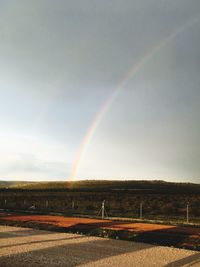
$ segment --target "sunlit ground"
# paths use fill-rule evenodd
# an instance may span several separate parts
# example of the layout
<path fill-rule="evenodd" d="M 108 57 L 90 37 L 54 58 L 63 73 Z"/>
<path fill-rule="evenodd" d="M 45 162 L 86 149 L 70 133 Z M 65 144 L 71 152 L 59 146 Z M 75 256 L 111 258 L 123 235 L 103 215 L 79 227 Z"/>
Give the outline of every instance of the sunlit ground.
<path fill-rule="evenodd" d="M 24 228 L 0 226 L 0 266 L 53 266 L 149 266 L 200 266 L 200 253 L 187 250 L 182 250 L 173 248 L 156 246 L 146 244 L 138 243 L 94 237 L 89 237 L 76 234 L 58 233 Z"/>

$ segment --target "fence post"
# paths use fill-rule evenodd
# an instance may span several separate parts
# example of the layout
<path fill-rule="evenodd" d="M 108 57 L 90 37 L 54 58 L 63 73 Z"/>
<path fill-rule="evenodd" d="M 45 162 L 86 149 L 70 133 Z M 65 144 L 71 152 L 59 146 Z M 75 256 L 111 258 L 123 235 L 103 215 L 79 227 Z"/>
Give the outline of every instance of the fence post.
<path fill-rule="evenodd" d="M 187 204 L 187 223 L 189 223 L 189 201 Z"/>
<path fill-rule="evenodd" d="M 102 203 L 102 219 L 104 219 L 105 207 L 105 199 Z"/>
<path fill-rule="evenodd" d="M 140 218 L 142 221 L 143 213 L 143 203 L 141 201 L 140 206 Z"/>

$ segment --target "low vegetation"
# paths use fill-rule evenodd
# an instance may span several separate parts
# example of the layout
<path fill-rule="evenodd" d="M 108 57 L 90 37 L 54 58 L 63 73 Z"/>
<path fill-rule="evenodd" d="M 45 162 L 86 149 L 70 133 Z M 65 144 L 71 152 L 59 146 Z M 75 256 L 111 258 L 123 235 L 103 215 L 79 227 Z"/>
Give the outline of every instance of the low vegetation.
<path fill-rule="evenodd" d="M 105 200 L 105 204 L 106 210 L 109 216 L 126 217 L 130 217 L 139 218 L 141 215 L 140 210 L 142 202 L 142 217 L 148 219 L 173 220 L 186 221 L 187 205 L 188 205 L 189 216 L 190 222 L 200 222 L 200 185 L 188 183 L 172 183 L 160 181 L 100 181 L 86 180 L 88 181 L 70 182 L 51 182 L 45 183 L 31 182 L 4 182 L 0 183 L 0 209 L 25 210 L 34 210 L 42 212 L 61 212 L 67 215 L 97 215 L 101 207 L 102 200 Z"/>

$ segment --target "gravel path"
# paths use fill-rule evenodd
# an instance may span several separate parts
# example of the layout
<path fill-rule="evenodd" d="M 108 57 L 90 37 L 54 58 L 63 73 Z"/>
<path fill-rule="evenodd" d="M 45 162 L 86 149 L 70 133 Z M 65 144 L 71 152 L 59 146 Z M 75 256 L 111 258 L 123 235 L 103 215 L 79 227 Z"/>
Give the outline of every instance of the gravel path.
<path fill-rule="evenodd" d="M 0 267 L 8 267 L 37 266 L 42 267 L 46 266 L 50 267 L 55 266 L 100 266 L 104 267 L 109 266 L 126 266 L 149 267 L 154 266 L 159 267 L 163 266 L 170 267 L 189 266 L 196 267 L 200 267 L 200 253 L 192 251 L 151 245 L 117 240 L 106 239 L 95 237 L 89 237 L 76 234 L 60 233 L 37 230 L 16 227 L 0 226 Z"/>

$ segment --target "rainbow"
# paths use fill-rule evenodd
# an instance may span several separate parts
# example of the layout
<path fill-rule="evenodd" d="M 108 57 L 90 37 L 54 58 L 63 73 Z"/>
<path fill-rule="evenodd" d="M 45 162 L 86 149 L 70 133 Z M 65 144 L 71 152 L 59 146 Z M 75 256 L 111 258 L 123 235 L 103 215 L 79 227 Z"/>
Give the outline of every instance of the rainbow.
<path fill-rule="evenodd" d="M 79 167 L 94 134 L 103 118 L 112 105 L 114 101 L 117 97 L 121 91 L 136 74 L 162 49 L 168 45 L 172 40 L 184 31 L 193 25 L 199 22 L 199 18 L 194 18 L 180 27 L 176 30 L 160 41 L 149 51 L 140 59 L 139 59 L 137 63 L 131 66 L 131 67 L 125 76 L 121 79 L 117 85 L 113 90 L 111 94 L 97 113 L 94 118 L 83 139 L 79 148 L 78 153 L 73 163 L 69 177 L 70 180 L 75 180 Z"/>

